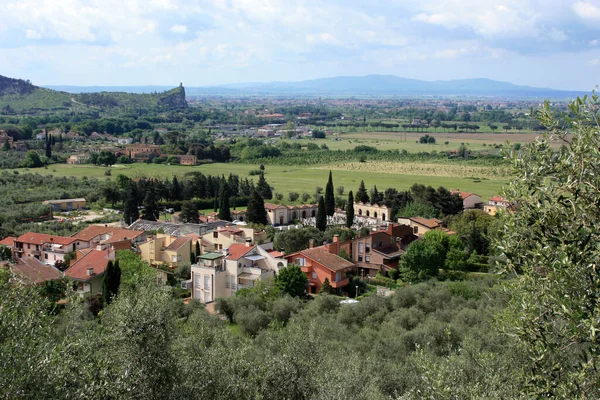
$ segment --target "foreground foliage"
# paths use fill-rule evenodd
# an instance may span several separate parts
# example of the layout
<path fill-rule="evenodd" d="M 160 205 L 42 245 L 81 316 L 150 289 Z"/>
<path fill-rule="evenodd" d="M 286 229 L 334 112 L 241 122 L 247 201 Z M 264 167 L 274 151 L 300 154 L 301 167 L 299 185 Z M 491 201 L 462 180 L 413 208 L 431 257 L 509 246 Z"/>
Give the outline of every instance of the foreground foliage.
<path fill-rule="evenodd" d="M 225 321 L 209 314 L 199 304 L 182 305 L 167 288 L 142 280 L 136 285 L 124 288 L 97 318 L 93 318 L 78 301 L 71 301 L 65 310 L 55 316 L 48 313 L 48 301 L 33 288 L 2 286 L 0 292 L 0 395 L 4 398 L 136 398 L 153 399 L 186 398 L 226 399 L 237 398 L 279 399 L 404 398 L 512 398 L 518 391 L 518 383 L 513 378 L 513 372 L 522 362 L 507 338 L 491 329 L 491 317 L 504 303 L 492 282 L 429 283 L 401 289 L 389 299 L 371 295 L 355 306 L 340 305 L 338 297 L 325 295 L 306 303 L 265 290 L 235 297 L 231 305 L 232 320 L 244 327 L 241 334 L 230 331 Z"/>
<path fill-rule="evenodd" d="M 516 178 L 506 190 L 506 197 L 515 202 L 517 212 L 507 216 L 507 222 L 503 228 L 501 245 L 506 260 L 505 271 L 515 277 L 507 289 L 512 297 L 506 317 L 509 332 L 517 336 L 531 358 L 531 367 L 527 371 L 527 391 L 535 397 L 580 398 L 600 398 L 600 344 L 598 337 L 600 310 L 598 299 L 600 284 L 600 271 L 598 267 L 600 234 L 600 143 L 598 119 L 599 99 L 595 95 L 590 99 L 579 99 L 570 106 L 572 125 L 576 127 L 571 139 L 560 126 L 560 122 L 552 114 L 547 103 L 538 116 L 549 131 L 542 139 L 524 148 L 521 155 L 512 157 Z M 558 139 L 564 144 L 558 151 L 550 149 L 549 140 Z"/>

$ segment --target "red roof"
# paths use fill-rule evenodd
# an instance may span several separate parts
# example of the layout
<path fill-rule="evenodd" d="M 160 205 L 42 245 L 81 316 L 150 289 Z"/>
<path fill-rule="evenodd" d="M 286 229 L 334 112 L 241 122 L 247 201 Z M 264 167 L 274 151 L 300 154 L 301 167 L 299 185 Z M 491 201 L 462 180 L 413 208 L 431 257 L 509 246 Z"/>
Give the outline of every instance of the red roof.
<path fill-rule="evenodd" d="M 497 195 L 489 199 L 489 201 L 502 202 L 506 202 L 508 201 L 501 196 Z"/>
<path fill-rule="evenodd" d="M 217 232 L 228 232 L 236 235 L 241 234 L 245 233 L 244 232 L 243 230 L 230 227 L 223 227 L 219 229 L 218 228 Z"/>
<path fill-rule="evenodd" d="M 95 277 L 104 273 L 109 260 L 115 260 L 115 252 L 106 250 L 92 250 L 74 263 L 65 272 L 65 276 L 69 277 L 75 280 L 82 281 L 87 281 Z M 92 274 L 88 276 L 88 268 L 92 268 Z"/>
<path fill-rule="evenodd" d="M 14 245 L 14 241 L 16 238 L 17 237 L 9 236 L 1 240 L 0 241 L 0 245 L 6 246 L 9 247 L 13 247 Z"/>
<path fill-rule="evenodd" d="M 142 231 L 132 230 L 119 228 L 96 225 L 92 225 L 71 236 L 75 239 L 85 241 L 90 241 L 98 236 L 103 235 L 109 236 L 106 243 L 114 242 L 118 242 L 130 239 L 134 239 L 145 233 Z"/>
<path fill-rule="evenodd" d="M 435 229 L 435 228 L 439 227 L 442 221 L 437 219 L 433 218 L 428 219 L 420 217 L 414 217 L 409 219 L 413 220 L 412 221 L 431 229 Z"/>
<path fill-rule="evenodd" d="M 462 192 L 457 190 L 455 191 L 451 191 L 451 195 L 458 194 L 463 200 L 475 194 L 468 192 Z"/>
<path fill-rule="evenodd" d="M 233 260 L 237 260 L 239 259 L 254 248 L 254 245 L 248 246 L 244 243 L 235 243 L 230 245 L 227 251 L 228 251 L 228 255 L 227 255 L 226 259 Z"/>
<path fill-rule="evenodd" d="M 277 251 L 273 249 L 267 250 L 267 252 L 274 258 L 279 258 L 284 256 L 285 254 L 281 252 Z"/>
<path fill-rule="evenodd" d="M 67 245 L 73 243 L 77 239 L 70 237 L 66 237 L 43 234 L 31 232 L 27 232 L 19 237 L 14 241 L 18 242 L 39 245 L 50 242 L 56 243 L 62 245 Z"/>
<path fill-rule="evenodd" d="M 18 259 L 17 263 L 12 266 L 13 271 L 24 280 L 30 283 L 41 283 L 50 280 L 55 280 L 60 278 L 60 271 L 56 268 L 52 266 L 46 265 L 34 257 L 26 257 Z"/>
<path fill-rule="evenodd" d="M 189 237 L 184 237 L 186 236 L 182 237 L 179 237 L 173 241 L 170 245 L 165 248 L 166 251 L 177 251 L 181 248 L 187 243 L 191 242 L 192 239 Z"/>
<path fill-rule="evenodd" d="M 303 250 L 299 253 L 309 258 L 328 269 L 335 271 L 333 272 L 344 270 L 355 266 L 353 263 L 337 255 L 329 252 L 325 247 L 321 246 L 310 249 Z"/>
<path fill-rule="evenodd" d="M 271 210 L 279 208 L 287 208 L 287 206 L 278 204 L 266 203 L 264 205 L 266 210 Z"/>

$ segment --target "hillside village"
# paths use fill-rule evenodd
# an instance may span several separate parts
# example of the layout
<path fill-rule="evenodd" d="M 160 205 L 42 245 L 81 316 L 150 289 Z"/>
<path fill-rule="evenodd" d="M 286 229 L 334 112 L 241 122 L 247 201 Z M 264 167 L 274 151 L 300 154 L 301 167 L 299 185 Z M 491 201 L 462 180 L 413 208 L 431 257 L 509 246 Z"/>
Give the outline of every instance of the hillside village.
<path fill-rule="evenodd" d="M 399 262 L 411 243 L 421 240 L 429 231 L 436 230 L 448 235 L 457 235 L 454 231 L 444 227 L 442 221 L 436 218 L 402 217 L 395 221 L 390 220 L 391 209 L 388 205 L 355 202 L 353 223 L 347 224 L 345 211 L 338 209 L 328 218 L 330 225 L 349 226 L 359 231 L 359 235 L 343 240 L 337 232 L 330 242 L 317 243 L 311 238 L 307 247 L 288 254 L 282 249 L 274 247 L 273 236 L 269 236 L 264 228 L 257 229 L 245 222 L 246 211 L 237 211 L 234 222 L 219 219 L 216 212 L 204 217 L 200 223 L 179 223 L 139 219 L 125 228 L 109 224 L 90 225 L 69 237 L 28 232 L 18 237 L 6 237 L 0 241 L 0 245 L 10 249 L 12 260 L 5 264 L 21 282 L 36 284 L 65 278 L 74 282 L 78 294 L 85 297 L 101 296 L 103 276 L 109 261 L 116 261 L 118 251 L 133 252 L 156 271 L 157 279 L 164 283 L 182 265 L 190 268 L 188 277 L 178 282 L 182 288 L 189 289 L 190 297 L 204 303 L 214 302 L 217 298 L 233 296 L 239 289 L 252 287 L 257 283 L 275 279 L 281 270 L 291 264 L 298 265 L 306 276 L 306 294 L 319 294 L 325 284 L 331 293 L 342 295 L 353 295 L 350 278 L 354 276 L 366 282 L 398 275 Z M 284 233 L 315 224 L 319 206 L 310 204 L 294 206 L 265 203 L 264 208 L 268 224 Z M 476 194 L 457 191 L 451 193 L 461 199 L 463 210 L 494 215 L 500 210 L 509 208 L 511 204 L 497 195 L 484 205 Z M 44 200 L 57 213 L 87 208 L 85 199 Z"/>

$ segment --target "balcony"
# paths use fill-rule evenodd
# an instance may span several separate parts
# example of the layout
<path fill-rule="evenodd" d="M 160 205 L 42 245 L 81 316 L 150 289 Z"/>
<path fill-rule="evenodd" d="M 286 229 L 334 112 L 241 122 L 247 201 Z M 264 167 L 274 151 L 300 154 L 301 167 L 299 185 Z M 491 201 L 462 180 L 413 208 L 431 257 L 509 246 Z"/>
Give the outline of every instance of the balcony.
<path fill-rule="evenodd" d="M 349 278 L 345 278 L 336 282 L 332 281 L 330 282 L 332 287 L 335 288 L 341 288 L 347 286 L 349 283 Z"/>

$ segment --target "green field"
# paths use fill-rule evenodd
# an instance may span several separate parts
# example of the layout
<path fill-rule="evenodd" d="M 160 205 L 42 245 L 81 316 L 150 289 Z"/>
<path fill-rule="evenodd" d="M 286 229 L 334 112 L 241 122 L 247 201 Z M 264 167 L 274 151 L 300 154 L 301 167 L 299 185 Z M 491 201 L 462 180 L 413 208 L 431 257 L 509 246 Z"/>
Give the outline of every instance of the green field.
<path fill-rule="evenodd" d="M 497 167 L 477 167 L 455 163 L 434 164 L 376 162 L 352 163 L 325 166 L 266 166 L 266 179 L 275 191 L 285 194 L 293 192 L 314 194 L 316 186 L 325 187 L 327 180 L 329 169 L 333 170 L 334 186 L 344 186 L 346 193 L 350 190 L 356 191 L 362 179 L 369 189 L 376 185 L 380 192 L 390 187 L 400 190 L 406 190 L 415 183 L 473 192 L 481 196 L 484 200 L 497 194 L 508 179 L 506 171 Z M 248 176 L 249 170 L 256 170 L 258 166 L 253 164 L 219 163 L 196 166 L 182 166 L 138 163 L 126 165 L 116 165 L 111 168 L 111 176 L 105 176 L 106 167 L 87 165 L 74 165 L 60 164 L 52 165 L 47 168 L 29 169 L 19 169 L 19 173 L 32 172 L 57 176 L 94 177 L 100 179 L 114 179 L 119 173 L 131 177 L 166 177 L 179 176 L 191 171 L 198 171 L 210 175 L 218 175 L 231 173 L 257 181 L 257 176 Z"/>
<path fill-rule="evenodd" d="M 525 144 L 535 140 L 539 133 L 507 133 L 503 132 L 493 133 L 449 133 L 441 131 L 424 133 L 418 132 L 370 132 L 348 133 L 341 134 L 325 139 L 280 139 L 290 143 L 299 143 L 304 146 L 310 143 L 319 145 L 326 144 L 331 150 L 349 150 L 361 145 L 371 146 L 381 150 L 405 150 L 411 153 L 435 151 L 439 152 L 456 150 L 461 144 L 465 144 L 471 151 L 487 151 L 493 154 L 499 153 L 500 149 L 494 147 L 501 144 L 504 148 L 507 142 L 512 144 L 517 143 Z M 427 134 L 436 138 L 436 144 L 424 144 L 418 143 L 420 137 Z"/>

